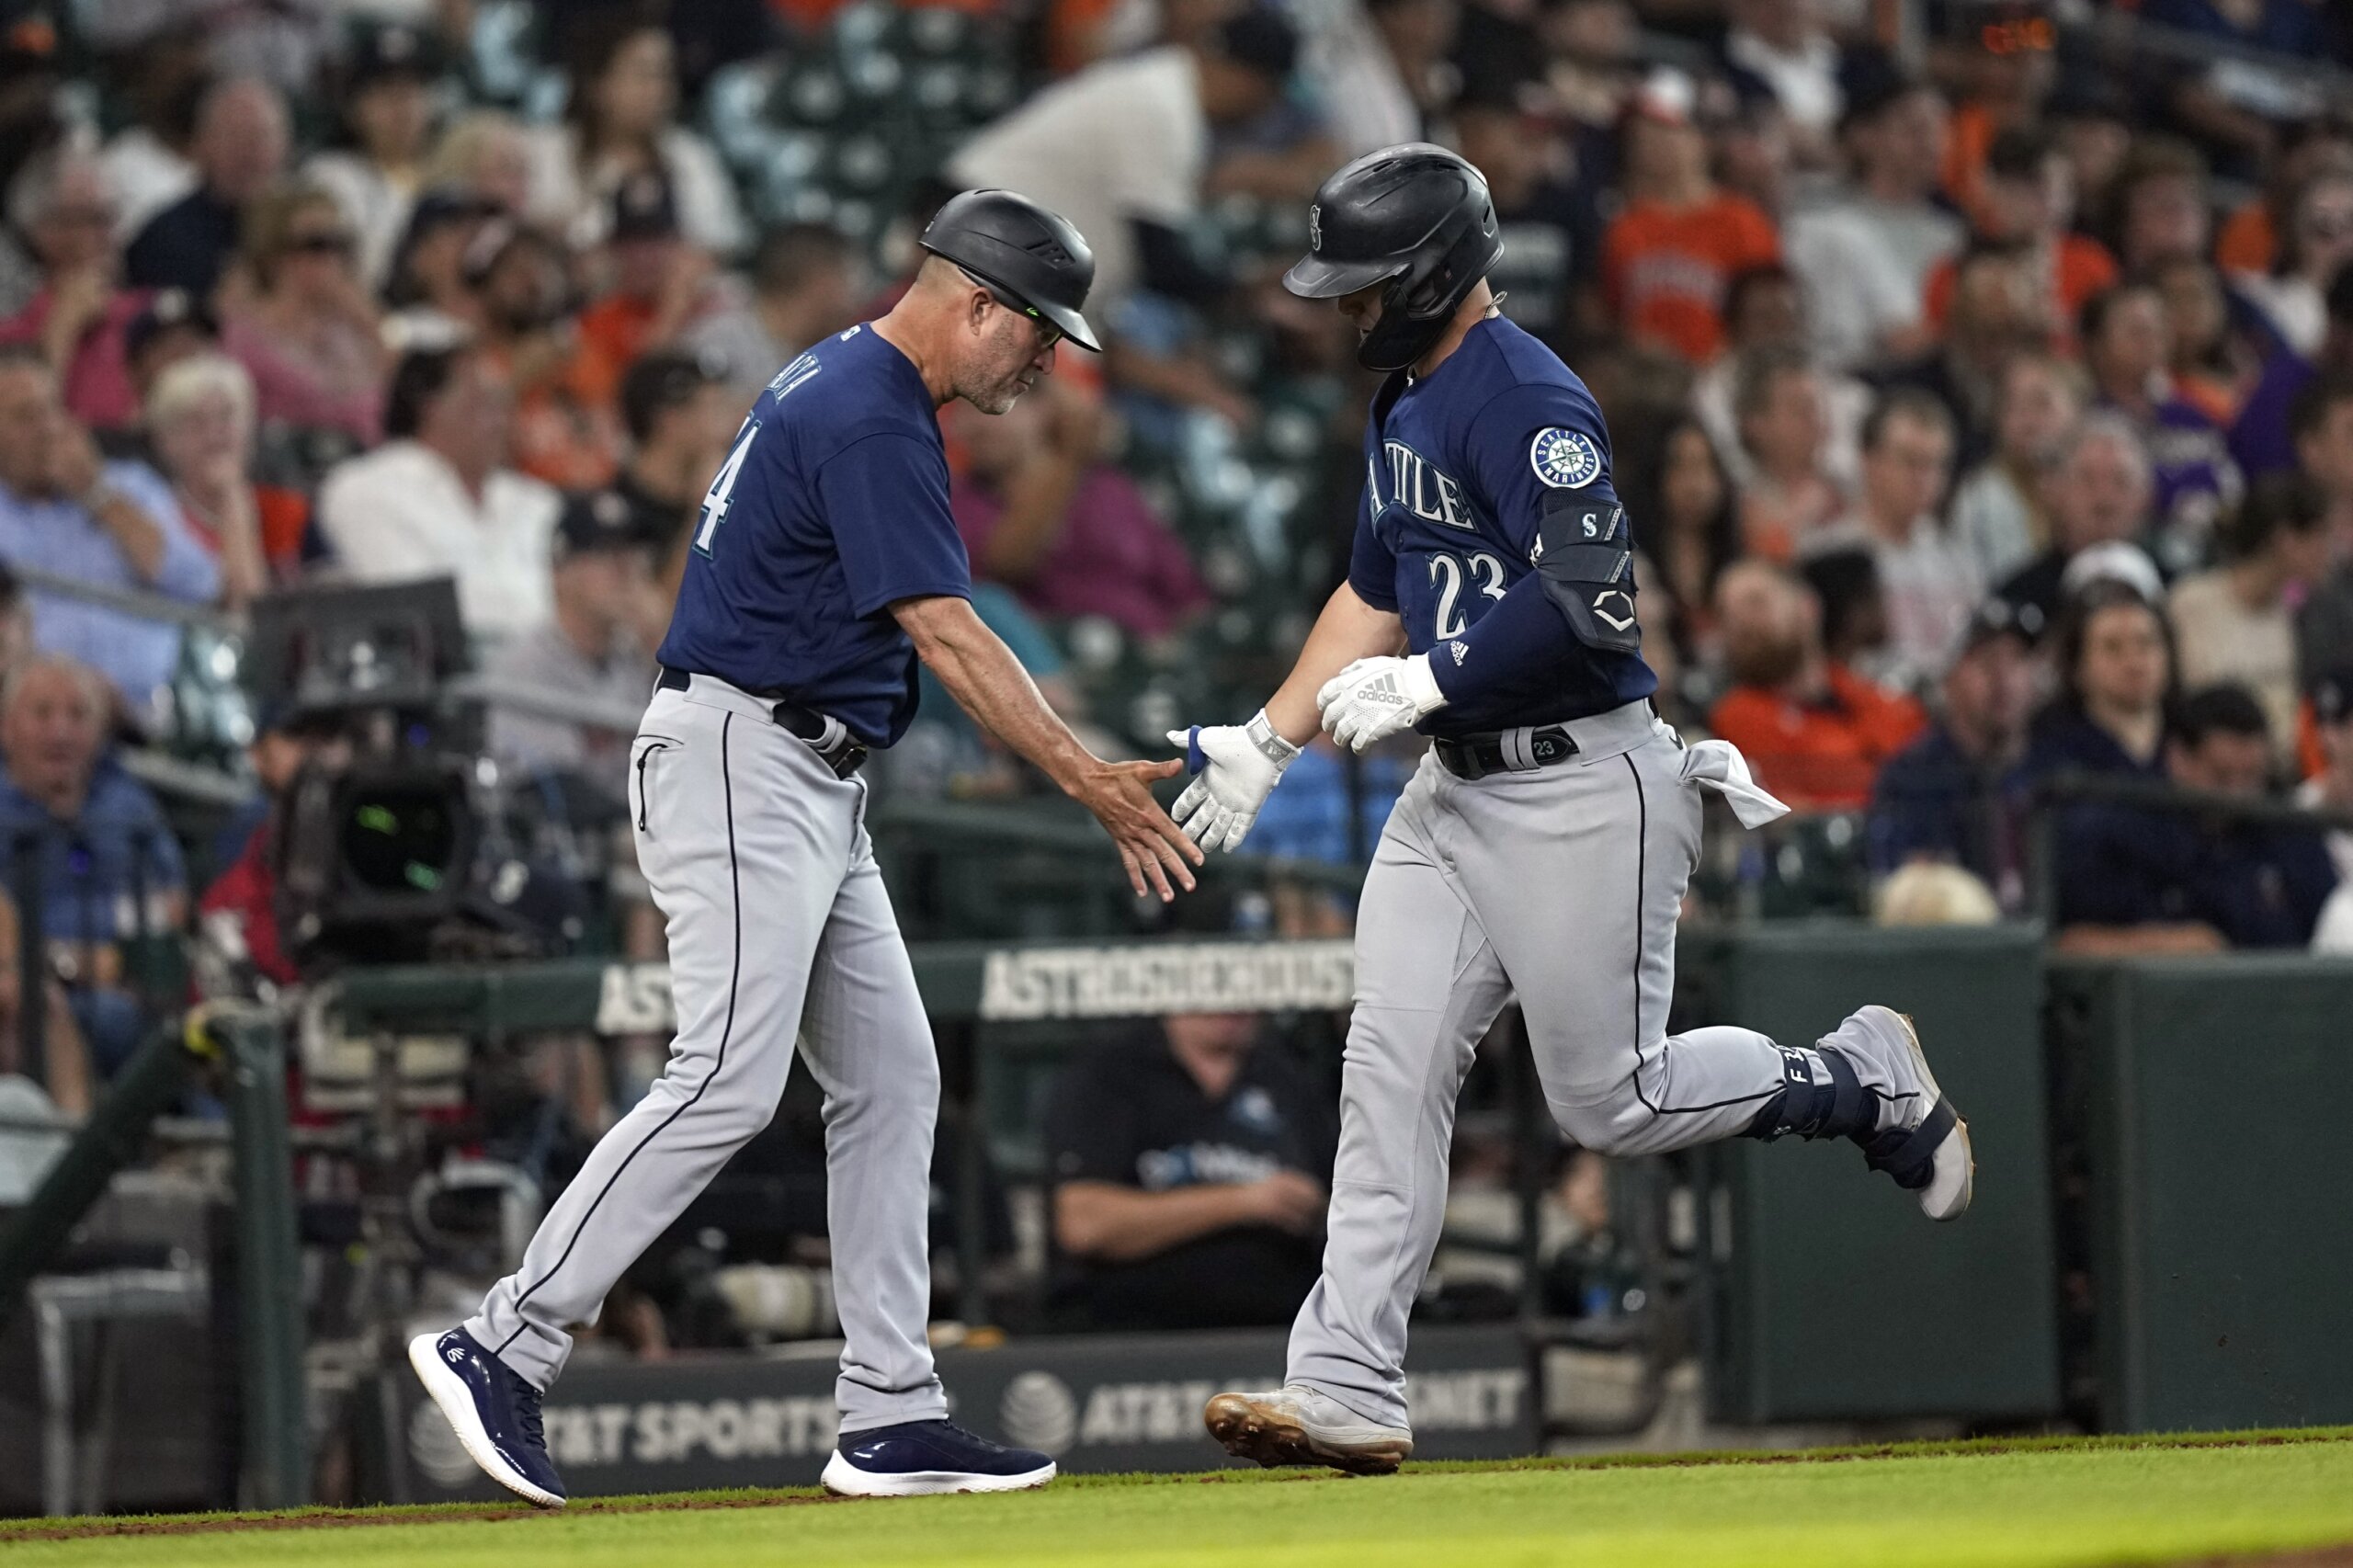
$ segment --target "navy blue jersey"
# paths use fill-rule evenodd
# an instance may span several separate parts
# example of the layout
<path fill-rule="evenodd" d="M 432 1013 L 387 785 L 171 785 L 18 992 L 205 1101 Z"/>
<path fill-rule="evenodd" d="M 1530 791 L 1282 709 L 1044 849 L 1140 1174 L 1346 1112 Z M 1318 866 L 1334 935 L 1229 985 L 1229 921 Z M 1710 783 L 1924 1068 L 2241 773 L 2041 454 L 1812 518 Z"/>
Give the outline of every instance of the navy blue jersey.
<path fill-rule="evenodd" d="M 1366 604 L 1400 613 L 1414 653 L 1427 653 L 1449 704 L 1418 726 L 1427 733 L 1449 736 L 1591 715 L 1651 695 L 1657 680 L 1637 652 L 1581 641 L 1563 610 L 1547 598 L 1537 569 L 1544 530 L 1578 524 L 1585 542 L 1631 546 L 1613 488 L 1607 427 L 1586 385 L 1538 340 L 1506 318 L 1479 323 L 1431 375 L 1410 382 L 1394 377 L 1375 401 L 1365 440 L 1367 481 L 1348 579 Z M 1617 606 L 1631 635 L 1631 583 Z"/>
<path fill-rule="evenodd" d="M 945 452 L 933 400 L 911 361 L 867 324 L 824 340 L 783 368 L 756 401 L 702 504 L 674 617 L 657 657 L 666 666 L 715 676 L 750 691 L 784 697 L 836 718 L 867 745 L 889 745 L 903 734 L 916 707 L 916 662 L 912 644 L 885 607 L 903 598 L 972 593 L 969 560 L 951 517 Z"/>

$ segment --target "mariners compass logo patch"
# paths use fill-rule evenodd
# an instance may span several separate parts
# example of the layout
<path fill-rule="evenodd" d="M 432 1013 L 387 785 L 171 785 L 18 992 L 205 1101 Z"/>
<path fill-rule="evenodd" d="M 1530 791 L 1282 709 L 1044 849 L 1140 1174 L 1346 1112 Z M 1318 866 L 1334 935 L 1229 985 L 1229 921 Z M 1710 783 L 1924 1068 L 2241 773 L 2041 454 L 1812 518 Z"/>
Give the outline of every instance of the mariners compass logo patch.
<path fill-rule="evenodd" d="M 1600 472 L 1601 460 L 1596 444 L 1583 434 L 1558 426 L 1540 431 L 1531 443 L 1530 459 L 1535 473 L 1541 483 L 1554 488 L 1580 488 L 1591 483 Z"/>

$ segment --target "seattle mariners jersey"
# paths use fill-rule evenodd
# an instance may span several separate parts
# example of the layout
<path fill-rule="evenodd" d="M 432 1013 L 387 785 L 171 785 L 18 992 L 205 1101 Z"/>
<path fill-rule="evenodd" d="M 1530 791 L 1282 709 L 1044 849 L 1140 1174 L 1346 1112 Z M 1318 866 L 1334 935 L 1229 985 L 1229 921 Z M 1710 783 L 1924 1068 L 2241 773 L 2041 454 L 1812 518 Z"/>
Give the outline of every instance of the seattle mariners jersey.
<path fill-rule="evenodd" d="M 1482 321 L 1430 376 L 1415 381 L 1393 376 L 1375 400 L 1365 439 L 1366 487 L 1349 574 L 1350 585 L 1367 604 L 1401 614 L 1412 651 L 1426 653 L 1449 704 L 1418 727 L 1445 737 L 1603 713 L 1652 694 L 1657 682 L 1637 650 L 1631 572 L 1631 532 L 1611 484 L 1608 435 L 1586 385 L 1538 340 L 1506 318 Z M 1580 625 L 1547 595 L 1538 569 L 1546 550 L 1596 561 L 1578 597 Z"/>
<path fill-rule="evenodd" d="M 904 733 L 916 702 L 916 662 L 912 644 L 885 608 L 900 598 L 971 593 L 970 565 L 950 512 L 948 471 L 934 401 L 910 359 L 864 324 L 828 338 L 784 367 L 756 400 L 702 504 L 673 620 L 657 656 L 665 666 L 718 676 L 746 691 L 786 698 L 838 719 L 866 745 L 889 745 Z"/>

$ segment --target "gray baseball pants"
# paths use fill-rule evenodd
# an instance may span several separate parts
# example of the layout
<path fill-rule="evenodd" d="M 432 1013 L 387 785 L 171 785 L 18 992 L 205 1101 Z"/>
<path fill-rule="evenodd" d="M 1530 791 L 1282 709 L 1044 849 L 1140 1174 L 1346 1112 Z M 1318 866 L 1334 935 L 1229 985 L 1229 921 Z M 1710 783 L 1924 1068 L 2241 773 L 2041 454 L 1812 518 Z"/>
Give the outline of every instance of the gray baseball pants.
<path fill-rule="evenodd" d="M 1679 738 L 1641 702 L 1567 725 L 1580 751 L 1565 764 L 1463 781 L 1427 756 L 1392 812 L 1363 889 L 1356 933 L 1356 997 L 1344 1062 L 1341 1127 L 1322 1277 L 1297 1314 L 1290 1343 L 1289 1375 L 1382 1426 L 1407 1426 L 1404 1370 L 1408 1315 L 1440 1236 L 1457 1097 L 1479 1042 L 1508 999 L 1519 999 L 1545 1097 L 1561 1130 L 1579 1145 L 1608 1154 L 1652 1154 L 1743 1132 L 1784 1082 L 1780 1051 L 1766 1035 L 1731 1027 L 1666 1036 L 1677 915 L 1699 851 L 1703 808 Z"/>
<path fill-rule="evenodd" d="M 940 1078 L 927 1019 L 862 822 L 865 784 L 837 778 L 806 744 L 772 722 L 769 703 L 699 675 L 688 691 L 656 690 L 633 744 L 630 783 L 640 866 L 665 918 L 678 1027 L 667 1067 L 644 1097 L 605 1135 L 541 1223 L 517 1272 L 496 1284 L 466 1331 L 543 1390 L 563 1370 L 574 1325 L 593 1322 L 610 1286 L 776 1111 L 796 1044 L 823 1089 L 835 1292 L 846 1341 L 836 1387 L 844 1433 L 946 1415 L 929 1346 L 928 1189 Z"/>

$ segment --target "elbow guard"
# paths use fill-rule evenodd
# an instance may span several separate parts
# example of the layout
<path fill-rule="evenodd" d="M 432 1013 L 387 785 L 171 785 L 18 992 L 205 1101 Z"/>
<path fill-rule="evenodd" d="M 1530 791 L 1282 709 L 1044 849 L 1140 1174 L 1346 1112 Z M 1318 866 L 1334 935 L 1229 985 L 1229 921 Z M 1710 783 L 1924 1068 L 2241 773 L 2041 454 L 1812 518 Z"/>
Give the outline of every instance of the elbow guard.
<path fill-rule="evenodd" d="M 1623 507 L 1614 503 L 1594 504 L 1559 490 L 1546 493 L 1534 562 L 1546 595 L 1566 619 L 1575 638 L 1590 648 L 1628 653 L 1640 652 L 1631 535 Z"/>

